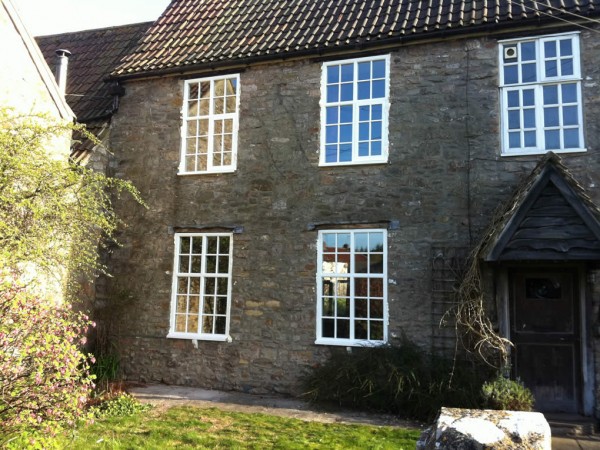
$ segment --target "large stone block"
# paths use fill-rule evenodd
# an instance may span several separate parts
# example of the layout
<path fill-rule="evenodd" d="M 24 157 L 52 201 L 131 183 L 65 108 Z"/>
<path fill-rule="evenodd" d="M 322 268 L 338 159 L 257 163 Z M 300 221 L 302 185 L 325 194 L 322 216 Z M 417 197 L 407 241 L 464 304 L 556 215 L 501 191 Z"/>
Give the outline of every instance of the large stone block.
<path fill-rule="evenodd" d="M 424 431 L 420 439 L 417 443 L 417 450 L 485 450 L 489 449 L 500 450 L 516 449 L 525 450 L 551 450 L 551 433 L 549 425 L 542 413 L 532 412 L 479 410 L 448 408 L 442 408 L 436 423 L 431 427 Z"/>

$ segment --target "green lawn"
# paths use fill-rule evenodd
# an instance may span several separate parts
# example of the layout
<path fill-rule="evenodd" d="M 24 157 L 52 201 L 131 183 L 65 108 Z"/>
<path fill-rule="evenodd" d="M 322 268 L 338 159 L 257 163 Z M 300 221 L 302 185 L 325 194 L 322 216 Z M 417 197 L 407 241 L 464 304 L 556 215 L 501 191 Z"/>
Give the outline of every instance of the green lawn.
<path fill-rule="evenodd" d="M 189 449 L 193 448 L 220 449 L 263 449 L 268 448 L 291 449 L 398 449 L 413 450 L 420 431 L 388 427 L 380 427 L 361 425 L 325 424 L 262 414 L 227 412 L 215 408 L 205 409 L 190 407 L 176 407 L 166 410 L 154 410 L 133 416 L 101 419 L 91 426 L 83 426 L 71 432 L 61 443 L 67 449 Z"/>

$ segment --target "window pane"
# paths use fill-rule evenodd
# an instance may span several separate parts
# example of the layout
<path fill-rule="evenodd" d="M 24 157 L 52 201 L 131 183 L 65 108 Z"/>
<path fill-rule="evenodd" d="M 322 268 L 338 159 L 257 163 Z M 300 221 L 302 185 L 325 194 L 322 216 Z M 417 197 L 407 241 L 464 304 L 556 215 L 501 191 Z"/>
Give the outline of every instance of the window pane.
<path fill-rule="evenodd" d="M 324 297 L 323 300 L 323 312 L 322 312 L 324 316 L 330 316 L 330 317 L 334 315 L 334 306 L 333 299 L 330 297 Z M 328 284 L 327 289 L 323 286 L 323 292 L 329 291 L 332 287 L 333 285 L 332 284 Z M 331 283 L 328 281 L 324 281 L 324 285 L 326 283 Z"/>
<path fill-rule="evenodd" d="M 225 95 L 225 85 L 224 80 L 220 79 L 221 80 L 215 80 L 214 85 L 215 92 L 215 96 L 221 96 L 221 97 Z"/>
<path fill-rule="evenodd" d="M 340 162 L 348 162 L 352 160 L 352 148 L 351 144 L 343 144 L 338 148 L 340 148 L 340 152 L 339 159 Z"/>
<path fill-rule="evenodd" d="M 563 125 L 567 126 L 572 125 L 578 125 L 578 108 L 575 106 L 565 106 L 567 107 L 563 107 Z"/>
<path fill-rule="evenodd" d="M 536 68 L 536 64 L 534 63 L 530 63 L 526 64 L 523 64 L 522 69 L 522 82 L 524 83 L 535 82 L 537 79 Z"/>
<path fill-rule="evenodd" d="M 201 260 L 202 260 L 201 256 L 192 256 L 191 259 L 191 273 L 200 273 L 201 271 Z"/>
<path fill-rule="evenodd" d="M 333 145 L 327 145 L 325 149 L 325 161 L 328 163 L 338 162 L 337 153 L 337 146 Z"/>
<path fill-rule="evenodd" d="M 369 256 L 369 272 L 372 273 L 383 273 L 383 255 L 379 254 L 373 254 Z"/>
<path fill-rule="evenodd" d="M 179 266 L 178 271 L 184 273 L 188 273 L 189 267 L 189 256 L 185 255 L 186 256 L 180 256 L 179 259 Z"/>
<path fill-rule="evenodd" d="M 219 257 L 218 262 L 218 273 L 222 274 L 226 274 L 228 273 L 229 263 L 229 257 L 223 255 Z"/>
<path fill-rule="evenodd" d="M 206 99 L 202 99 L 200 102 L 200 105 L 199 114 L 203 116 L 209 115 L 210 111 L 210 100 Z"/>
<path fill-rule="evenodd" d="M 327 86 L 327 102 L 335 102 L 339 101 L 339 85 L 329 85 L 331 86 Z"/>
<path fill-rule="evenodd" d="M 373 122 L 371 126 L 371 138 L 374 139 L 382 139 L 382 123 L 380 122 Z"/>
<path fill-rule="evenodd" d="M 347 84 L 342 84 L 341 86 L 340 97 L 340 101 L 352 101 L 353 99 L 353 86 L 352 82 Z"/>
<path fill-rule="evenodd" d="M 383 298 L 384 291 L 383 290 L 383 279 L 381 278 L 371 278 L 369 281 L 369 294 L 371 298 L 376 297 Z M 372 302 L 374 301 L 373 299 Z"/>
<path fill-rule="evenodd" d="M 199 111 L 199 104 L 197 101 L 193 101 L 188 103 L 188 113 L 187 111 L 188 117 L 194 116 L 197 116 Z"/>
<path fill-rule="evenodd" d="M 545 41 L 544 46 L 545 58 L 552 58 L 557 56 L 556 49 L 556 42 L 554 41 Z"/>
<path fill-rule="evenodd" d="M 551 105 L 558 104 L 558 86 L 556 85 L 552 85 L 550 86 L 544 86 L 543 91 L 543 97 L 544 105 Z"/>
<path fill-rule="evenodd" d="M 226 80 L 226 95 L 230 96 L 234 96 L 237 92 L 237 79 L 235 78 L 230 78 Z"/>
<path fill-rule="evenodd" d="M 572 40 L 570 39 L 564 39 L 560 41 L 560 56 L 565 57 L 563 56 L 568 56 L 573 54 L 572 47 Z"/>
<path fill-rule="evenodd" d="M 358 319 L 355 323 L 355 339 L 368 339 L 368 322 L 363 320 L 358 321 Z"/>
<path fill-rule="evenodd" d="M 373 105 L 371 108 L 371 115 L 372 115 L 371 119 L 374 120 L 382 120 L 382 105 L 380 104 L 376 104 L 378 105 Z"/>
<path fill-rule="evenodd" d="M 368 309 L 368 303 L 369 303 L 367 299 L 356 299 L 355 302 L 355 317 L 363 318 L 367 318 L 369 310 Z"/>
<path fill-rule="evenodd" d="M 341 65 L 341 81 L 344 82 L 348 82 L 353 81 L 354 77 L 354 64 L 345 64 Z"/>
<path fill-rule="evenodd" d="M 369 123 L 360 123 L 359 126 L 359 140 L 364 141 L 369 139 L 370 137 L 370 128 Z"/>
<path fill-rule="evenodd" d="M 524 128 L 534 128 L 535 126 L 535 110 L 533 109 L 528 109 L 523 111 L 523 116 Z"/>
<path fill-rule="evenodd" d="M 200 304 L 199 300 L 199 296 L 190 296 L 189 301 L 189 308 L 188 310 L 190 313 L 197 314 L 199 313 L 199 304 Z"/>
<path fill-rule="evenodd" d="M 544 123 L 545 127 L 552 127 L 559 126 L 559 110 L 556 106 L 551 108 L 545 108 L 544 111 Z"/>
<path fill-rule="evenodd" d="M 550 130 L 545 132 L 546 148 L 547 149 L 549 150 L 554 149 L 560 149 L 560 132 L 557 130 Z"/>
<path fill-rule="evenodd" d="M 331 66 L 327 67 L 327 83 L 331 84 L 332 83 L 338 83 L 339 81 L 339 66 L 335 65 L 336 66 Z"/>
<path fill-rule="evenodd" d="M 369 62 L 362 62 L 358 64 L 358 80 L 369 80 L 371 77 L 371 63 Z"/>
<path fill-rule="evenodd" d="M 523 106 L 534 106 L 535 104 L 535 91 L 532 89 L 525 89 L 527 90 L 523 90 Z"/>
<path fill-rule="evenodd" d="M 226 103 L 225 112 L 228 113 L 235 113 L 237 105 L 236 104 L 236 98 L 234 97 L 227 97 L 225 101 Z"/>
<path fill-rule="evenodd" d="M 335 336 L 335 320 L 333 319 L 323 319 L 322 322 L 322 336 L 325 338 L 334 338 Z"/>
<path fill-rule="evenodd" d="M 577 98 L 577 85 L 575 84 L 563 84 L 561 88 L 562 92 L 562 102 L 565 103 L 574 103 L 578 101 Z"/>
<path fill-rule="evenodd" d="M 511 91 L 507 92 L 507 106 L 510 107 L 518 107 L 520 104 L 520 98 L 519 91 Z"/>
<path fill-rule="evenodd" d="M 326 123 L 329 124 L 333 124 L 338 123 L 338 107 L 327 107 L 326 110 Z"/>
<path fill-rule="evenodd" d="M 349 334 L 350 329 L 349 324 L 350 324 L 349 320 L 337 320 L 337 336 L 335 337 L 342 339 L 348 339 L 350 336 L 350 332 Z"/>
<path fill-rule="evenodd" d="M 383 252 L 383 234 L 381 233 L 369 233 L 369 251 L 372 252 Z"/>
<path fill-rule="evenodd" d="M 548 77 L 555 77 L 558 75 L 557 68 L 557 64 L 556 60 L 550 60 L 545 62 L 545 76 Z"/>
<path fill-rule="evenodd" d="M 561 74 L 562 76 L 566 76 L 573 75 L 573 60 L 569 58 L 570 59 L 565 59 L 561 60 Z"/>
<path fill-rule="evenodd" d="M 371 147 L 371 155 L 375 156 L 379 156 L 382 155 L 382 149 L 381 142 L 375 141 L 377 142 L 372 142 Z"/>
<path fill-rule="evenodd" d="M 220 97 L 214 99 L 214 104 L 213 109 L 214 107 L 213 113 L 216 114 L 220 114 L 224 113 L 224 99 Z"/>
<path fill-rule="evenodd" d="M 367 142 L 360 142 L 359 145 L 359 156 L 363 157 L 365 156 L 369 156 L 369 143 Z"/>
<path fill-rule="evenodd" d="M 214 317 L 212 316 L 205 316 L 207 315 L 203 316 L 202 327 L 202 333 L 211 334 L 213 334 L 213 323 Z"/>
<path fill-rule="evenodd" d="M 202 238 L 200 237 L 192 237 L 190 238 L 192 242 L 191 251 L 192 253 L 197 255 L 202 254 Z"/>
<path fill-rule="evenodd" d="M 337 308 L 336 313 L 337 311 L 337 317 L 349 317 L 350 313 L 349 304 L 349 299 L 345 298 L 337 298 Z"/>
<path fill-rule="evenodd" d="M 355 254 L 354 263 L 355 261 L 354 272 L 357 273 L 368 273 L 368 255 L 364 254 Z"/>
<path fill-rule="evenodd" d="M 382 300 L 372 299 L 370 302 L 370 311 L 369 309 L 370 318 L 377 318 L 382 319 L 383 317 L 383 302 Z"/>
<path fill-rule="evenodd" d="M 205 295 L 211 295 L 209 296 L 215 295 L 216 291 L 216 286 L 215 279 L 211 277 L 206 277 L 205 280 L 205 287 L 204 291 Z"/>
<path fill-rule="evenodd" d="M 384 60 L 380 60 L 378 61 L 373 61 L 373 77 L 374 79 L 381 78 L 385 78 L 385 71 L 386 73 L 385 66 L 386 64 Z"/>
<path fill-rule="evenodd" d="M 515 84 L 519 82 L 518 73 L 518 68 L 515 64 L 510 66 L 505 66 L 504 69 L 504 83 L 507 84 Z"/>
<path fill-rule="evenodd" d="M 350 106 L 344 106 L 340 107 L 340 123 L 352 123 L 353 114 L 352 113 L 352 107 Z"/>
<path fill-rule="evenodd" d="M 383 332 L 383 323 L 379 321 L 374 322 L 372 320 L 370 323 L 370 334 L 369 338 L 372 340 L 382 340 L 384 339 Z"/>
<path fill-rule="evenodd" d="M 383 80 L 375 80 L 377 81 L 373 81 L 372 85 L 373 91 L 372 98 L 384 98 L 385 96 L 385 81 Z"/>
<path fill-rule="evenodd" d="M 177 314 L 176 317 L 176 332 L 186 332 L 186 316 L 184 315 Z"/>
<path fill-rule="evenodd" d="M 520 138 L 520 133 L 518 132 L 512 132 L 510 133 L 509 134 L 509 147 L 512 148 L 519 148 L 521 147 Z"/>
<path fill-rule="evenodd" d="M 215 334 L 225 334 L 226 330 L 226 318 L 224 317 L 217 317 L 216 319 Z"/>
<path fill-rule="evenodd" d="M 564 142 L 565 148 L 569 148 L 571 149 L 576 148 L 580 148 L 579 139 L 579 130 L 578 128 L 576 129 L 571 129 L 565 130 L 564 135 Z"/>
<path fill-rule="evenodd" d="M 367 81 L 365 82 L 359 82 L 358 85 L 358 98 L 359 100 L 368 99 L 370 98 L 370 91 L 371 83 Z"/>
<path fill-rule="evenodd" d="M 338 234 L 337 235 L 337 247 L 341 249 L 342 248 L 346 249 L 350 247 L 351 235 L 348 233 L 340 233 Z"/>
<path fill-rule="evenodd" d="M 352 125 L 341 125 L 339 129 L 340 131 L 339 141 L 342 142 L 352 142 Z"/>
<path fill-rule="evenodd" d="M 524 61 L 532 61 L 536 59 L 535 47 L 535 43 L 533 42 L 525 42 L 521 44 L 521 60 Z"/>
<path fill-rule="evenodd" d="M 520 113 L 519 109 L 514 111 L 509 111 L 508 115 L 509 121 L 508 119 L 509 129 L 519 129 L 520 127 Z"/>
<path fill-rule="evenodd" d="M 528 131 L 524 133 L 524 143 L 525 147 L 536 147 L 536 132 L 534 131 Z"/>
<path fill-rule="evenodd" d="M 354 291 L 355 298 L 364 298 L 368 297 L 369 293 L 368 292 L 368 278 L 357 278 L 354 280 L 355 284 L 355 293 Z"/>
<path fill-rule="evenodd" d="M 176 312 L 180 313 L 181 312 L 186 312 L 187 310 L 187 296 L 185 295 L 178 295 L 177 298 L 177 303 Z"/>
<path fill-rule="evenodd" d="M 227 295 L 228 291 L 228 279 L 226 278 L 218 278 L 217 283 L 217 294 L 220 295 Z"/>
<path fill-rule="evenodd" d="M 188 97 L 191 101 L 192 100 L 198 99 L 199 89 L 199 85 L 196 83 L 191 83 L 189 84 L 188 85 Z"/>
<path fill-rule="evenodd" d="M 190 279 L 190 294 L 194 294 L 199 295 L 200 293 L 200 278 L 196 277 L 194 277 Z"/>
<path fill-rule="evenodd" d="M 327 126 L 326 129 L 326 143 L 337 143 L 338 141 L 338 126 Z"/>

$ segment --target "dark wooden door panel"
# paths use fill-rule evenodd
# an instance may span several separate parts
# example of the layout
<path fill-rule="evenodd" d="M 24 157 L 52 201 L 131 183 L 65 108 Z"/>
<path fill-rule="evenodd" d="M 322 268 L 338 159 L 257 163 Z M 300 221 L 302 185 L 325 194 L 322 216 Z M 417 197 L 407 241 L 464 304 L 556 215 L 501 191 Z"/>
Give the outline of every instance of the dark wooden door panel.
<path fill-rule="evenodd" d="M 579 362 L 580 340 L 577 283 L 577 275 L 575 271 L 565 270 L 528 270 L 513 270 L 510 277 L 511 285 L 510 310 L 511 314 L 511 339 L 515 346 L 513 353 L 513 373 L 531 389 L 536 400 L 536 409 L 543 411 L 556 411 L 577 413 L 580 405 L 580 373 Z"/>
<path fill-rule="evenodd" d="M 518 375 L 532 391 L 536 401 L 536 409 L 548 411 L 558 411 L 576 413 L 578 401 L 575 375 L 576 371 L 574 365 L 576 358 L 574 345 L 552 345 L 520 343 L 516 348 L 515 363 L 515 370 Z"/>

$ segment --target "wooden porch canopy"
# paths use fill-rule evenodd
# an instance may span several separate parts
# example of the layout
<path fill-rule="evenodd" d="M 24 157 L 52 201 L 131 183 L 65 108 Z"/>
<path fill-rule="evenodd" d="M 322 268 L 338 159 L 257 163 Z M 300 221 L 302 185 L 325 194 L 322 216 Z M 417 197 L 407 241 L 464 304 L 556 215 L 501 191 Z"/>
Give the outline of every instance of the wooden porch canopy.
<path fill-rule="evenodd" d="M 578 184 L 556 154 L 548 153 L 519 188 L 510 202 L 493 223 L 485 238 L 486 242 L 479 254 L 482 259 L 489 262 L 542 260 L 547 261 L 569 261 L 600 260 L 600 211 L 586 194 L 582 186 Z"/>

